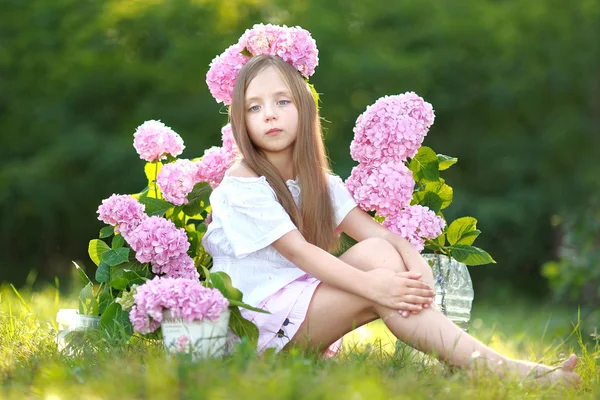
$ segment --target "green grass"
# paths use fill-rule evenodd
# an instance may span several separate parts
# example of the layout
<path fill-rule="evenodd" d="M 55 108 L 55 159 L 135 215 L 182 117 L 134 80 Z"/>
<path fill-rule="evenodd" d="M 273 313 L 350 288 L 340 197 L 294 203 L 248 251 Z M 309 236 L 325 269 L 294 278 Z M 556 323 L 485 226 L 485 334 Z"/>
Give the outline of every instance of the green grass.
<path fill-rule="evenodd" d="M 54 318 L 59 308 L 75 307 L 75 296 L 61 298 L 53 288 L 33 292 L 22 290 L 19 297 L 9 286 L 0 289 L 0 398 L 89 399 L 119 398 L 172 399 L 179 398 L 202 399 L 411 399 L 426 399 L 583 398 L 596 399 L 600 397 L 600 344 L 577 326 L 578 316 L 574 310 L 535 307 L 523 301 L 502 305 L 475 304 L 470 332 L 484 342 L 510 356 L 554 364 L 573 350 L 581 357 L 577 370 L 583 377 L 582 383 L 578 389 L 542 388 L 482 373 L 473 379 L 405 346 L 398 346 L 384 326 L 377 322 L 362 328 L 347 336 L 342 354 L 333 359 L 322 359 L 297 352 L 256 356 L 250 346 L 241 343 L 233 356 L 220 360 L 207 360 L 195 363 L 184 357 L 167 359 L 160 343 L 136 338 L 124 344 L 98 335 L 92 347 L 83 348 L 81 354 L 71 357 L 58 353 L 54 340 L 56 327 Z"/>

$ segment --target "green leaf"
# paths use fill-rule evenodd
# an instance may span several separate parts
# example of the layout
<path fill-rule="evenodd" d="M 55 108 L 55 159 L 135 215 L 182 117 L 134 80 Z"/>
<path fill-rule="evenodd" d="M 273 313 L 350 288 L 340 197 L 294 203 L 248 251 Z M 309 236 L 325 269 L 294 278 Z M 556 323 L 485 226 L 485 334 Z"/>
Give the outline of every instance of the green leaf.
<path fill-rule="evenodd" d="M 449 249 L 453 258 L 458 261 L 470 266 L 481 265 L 492 263 L 497 263 L 488 253 L 481 249 L 473 246 L 464 245 L 460 244 L 455 244 L 457 245 L 450 246 Z"/>
<path fill-rule="evenodd" d="M 432 241 L 441 247 L 442 247 L 445 245 L 446 239 L 446 235 L 447 234 L 443 233 L 436 238 L 432 239 Z"/>
<path fill-rule="evenodd" d="M 458 161 L 458 158 L 454 157 L 447 156 L 442 154 L 437 154 L 437 156 L 439 164 L 439 170 L 442 171 L 447 169 Z"/>
<path fill-rule="evenodd" d="M 455 244 L 472 245 L 481 232 L 481 231 L 476 229 L 471 231 L 464 233 L 462 237 Z"/>
<path fill-rule="evenodd" d="M 111 303 L 112 299 L 110 293 L 106 292 L 102 292 L 99 296 L 99 314 L 103 314 L 109 304 Z"/>
<path fill-rule="evenodd" d="M 93 294 L 93 289 L 91 281 L 80 291 L 79 298 L 79 313 L 84 315 L 88 315 L 97 316 L 99 308 L 97 300 Z"/>
<path fill-rule="evenodd" d="M 240 301 L 234 300 L 229 300 L 230 304 L 233 306 L 242 307 L 252 311 L 268 314 L 270 314 L 270 312 L 266 310 L 260 308 L 254 307 Z"/>
<path fill-rule="evenodd" d="M 477 220 L 472 217 L 461 217 L 452 222 L 449 226 L 447 232 L 447 236 L 448 242 L 452 245 L 457 244 L 462 237 L 469 232 L 476 230 L 476 226 Z"/>
<path fill-rule="evenodd" d="M 238 288 L 233 287 L 231 279 L 227 273 L 221 271 L 217 271 L 219 272 L 210 273 L 209 278 L 215 288 L 219 290 L 229 301 L 233 300 L 242 301 L 243 294 Z"/>
<path fill-rule="evenodd" d="M 145 213 L 149 216 L 157 216 L 161 217 L 169 210 L 174 207 L 172 204 L 164 200 L 154 198 L 145 196 L 141 196 L 138 201 L 145 205 Z"/>
<path fill-rule="evenodd" d="M 157 198 L 158 200 L 161 196 L 160 188 L 156 185 L 156 178 L 161 169 L 163 165 L 159 160 L 154 162 L 147 162 L 145 165 L 144 170 L 148 183 L 148 191 L 147 195 L 152 198 Z"/>
<path fill-rule="evenodd" d="M 110 273 L 111 279 L 109 284 L 113 289 L 122 290 L 134 284 L 143 284 L 144 282 L 152 277 L 152 273 L 147 269 L 146 264 L 142 264 L 135 260 L 115 266 L 110 268 Z"/>
<path fill-rule="evenodd" d="M 104 238 L 109 237 L 114 234 L 114 227 L 112 226 L 104 226 L 100 231 L 99 236 L 101 239 Z"/>
<path fill-rule="evenodd" d="M 111 245 L 112 249 L 115 250 L 119 248 L 122 248 L 124 244 L 124 239 L 122 235 L 119 234 L 114 236 Z"/>
<path fill-rule="evenodd" d="M 102 255 L 102 261 L 109 265 L 110 267 L 118 265 L 127 262 L 128 260 L 130 249 L 121 247 L 114 250 L 110 250 Z"/>
<path fill-rule="evenodd" d="M 422 146 L 409 164 L 409 168 L 413 173 L 413 177 L 415 181 L 420 182 L 428 181 L 429 182 L 437 182 L 439 179 L 439 162 L 436 154 L 430 147 Z"/>
<path fill-rule="evenodd" d="M 71 262 L 75 265 L 78 275 L 85 285 L 91 283 L 91 281 L 90 279 L 81 267 L 74 261 Z"/>
<path fill-rule="evenodd" d="M 110 278 L 110 267 L 106 262 L 102 261 L 98 267 L 96 271 L 95 276 L 96 281 L 100 283 L 104 283 L 109 282 Z"/>
<path fill-rule="evenodd" d="M 103 241 L 99 239 L 93 239 L 89 241 L 88 249 L 88 253 L 92 261 L 93 261 L 98 267 L 101 261 L 102 254 L 110 250 L 110 247 Z"/>
<path fill-rule="evenodd" d="M 236 335 L 241 338 L 245 337 L 255 346 L 257 345 L 259 333 L 258 329 L 255 324 L 243 318 L 240 311 L 238 307 L 230 307 L 231 314 L 230 319 L 229 326 L 234 333 Z"/>
<path fill-rule="evenodd" d="M 413 196 L 413 200 L 410 205 L 418 204 L 427 207 L 437 214 L 441 209 L 443 202 L 439 195 L 433 192 L 429 191 L 424 191 L 420 192 L 415 192 Z"/>
<path fill-rule="evenodd" d="M 438 195 L 442 202 L 441 205 L 440 210 L 447 208 L 452 202 L 453 198 L 453 190 L 451 187 L 441 180 L 437 182 L 430 182 L 425 184 L 425 192 L 429 191 L 434 193 Z"/>
<path fill-rule="evenodd" d="M 182 209 L 185 215 L 192 217 L 202 213 L 209 205 L 209 199 L 212 189 L 210 185 L 206 182 L 198 182 L 187 196 L 188 204 L 185 204 Z"/>
<path fill-rule="evenodd" d="M 122 307 L 118 303 L 112 302 L 107 306 L 105 312 L 101 315 L 100 324 L 101 328 L 110 334 L 124 334 L 129 336 L 133 334 L 133 328 L 129 319 L 128 313 L 122 309 Z"/>

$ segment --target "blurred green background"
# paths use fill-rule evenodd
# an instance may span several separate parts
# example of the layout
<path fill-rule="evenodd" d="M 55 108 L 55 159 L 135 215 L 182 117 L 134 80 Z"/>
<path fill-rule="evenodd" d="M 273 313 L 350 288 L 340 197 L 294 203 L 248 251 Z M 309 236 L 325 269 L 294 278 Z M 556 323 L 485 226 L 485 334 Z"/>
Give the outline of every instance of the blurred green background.
<path fill-rule="evenodd" d="M 90 270 L 94 266 L 87 256 L 87 242 L 96 237 L 101 226 L 95 213 L 100 201 L 114 193 L 133 193 L 145 187 L 144 164 L 132 148 L 133 130 L 145 120 L 159 119 L 179 133 L 187 145 L 182 157 L 199 157 L 207 147 L 220 144 L 220 128 L 227 122 L 226 111 L 210 96 L 204 80 L 209 63 L 248 28 L 259 22 L 302 26 L 310 31 L 318 43 L 320 63 L 311 81 L 320 93 L 327 144 L 334 171 L 345 179 L 355 164 L 348 155 L 357 115 L 381 96 L 414 91 L 433 104 L 437 119 L 424 142 L 438 152 L 460 158 L 444 177 L 454 189 L 455 201 L 445 214 L 450 220 L 465 215 L 477 217 L 482 234 L 476 244 L 492 253 L 498 264 L 471 268 L 477 296 L 499 295 L 507 301 L 514 291 L 540 299 L 550 294 L 589 305 L 600 304 L 600 167 L 597 154 L 600 149 L 600 1 L 594 0 L 563 1 L 559 0 L 422 0 L 375 2 L 368 0 L 143 0 L 3 0 L 0 16 L 0 280 L 22 285 L 31 269 L 44 281 L 71 276 L 73 259 Z"/>

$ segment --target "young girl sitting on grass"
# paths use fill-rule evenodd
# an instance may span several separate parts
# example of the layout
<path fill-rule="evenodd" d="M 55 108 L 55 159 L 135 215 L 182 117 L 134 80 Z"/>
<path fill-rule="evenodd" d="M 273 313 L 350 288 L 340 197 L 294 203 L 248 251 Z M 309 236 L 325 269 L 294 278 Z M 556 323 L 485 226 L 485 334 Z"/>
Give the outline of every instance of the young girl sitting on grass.
<path fill-rule="evenodd" d="M 578 359 L 573 355 L 558 368 L 506 358 L 464 332 L 433 306 L 434 282 L 430 267 L 410 243 L 387 229 L 358 207 L 338 176 L 331 175 L 325 152 L 317 107 L 309 86 L 295 67 L 278 56 L 261 55 L 250 58 L 237 75 L 230 106 L 230 122 L 242 158 L 232 166 L 211 196 L 212 218 L 202 242 L 215 261 L 211 271 L 223 271 L 231 276 L 233 284 L 243 292 L 245 302 L 268 310 L 270 314 L 242 311 L 259 329 L 258 351 L 299 346 L 322 352 L 334 353 L 339 350 L 340 337 L 358 327 L 380 318 L 398 339 L 426 353 L 434 355 L 450 364 L 468 369 L 485 367 L 498 374 L 515 373 L 522 377 L 534 376 L 544 381 L 574 384 L 580 379 L 573 371 Z M 339 237 L 335 230 L 344 232 L 358 242 L 338 258 L 329 253 L 337 247 Z"/>

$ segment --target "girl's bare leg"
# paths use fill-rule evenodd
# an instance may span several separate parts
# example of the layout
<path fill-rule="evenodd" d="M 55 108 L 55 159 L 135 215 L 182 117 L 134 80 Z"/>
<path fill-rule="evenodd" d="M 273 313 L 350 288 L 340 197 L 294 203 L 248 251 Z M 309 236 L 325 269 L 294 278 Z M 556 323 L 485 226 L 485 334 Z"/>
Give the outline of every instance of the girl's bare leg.
<path fill-rule="evenodd" d="M 429 308 L 407 318 L 402 317 L 397 311 L 374 303 L 367 299 L 344 291 L 322 282 L 314 294 L 305 320 L 292 340 L 291 345 L 300 345 L 314 349 L 323 350 L 345 334 L 370 321 L 380 318 L 397 338 L 421 351 L 432 354 L 453 365 L 469 369 L 485 367 L 501 375 L 507 372 L 516 373 L 523 377 L 532 376 L 547 381 L 561 381 L 571 384 L 578 382 L 579 376 L 572 372 L 578 359 L 573 355 L 560 368 L 553 368 L 545 365 L 510 359 L 501 355 L 463 331 L 440 312 L 433 307 Z M 360 269 L 388 268 L 398 271 L 406 270 L 400 256 L 390 244 L 383 240 L 372 239 L 358 243 L 339 258 Z"/>

